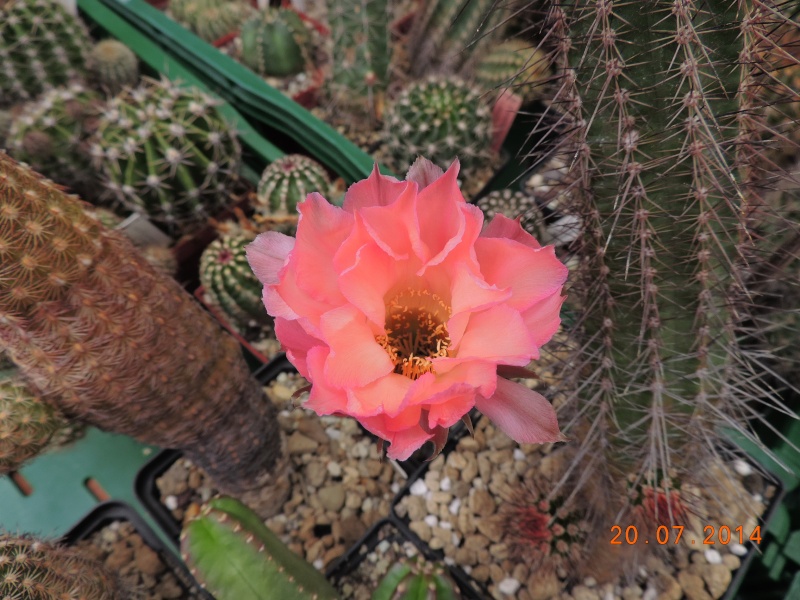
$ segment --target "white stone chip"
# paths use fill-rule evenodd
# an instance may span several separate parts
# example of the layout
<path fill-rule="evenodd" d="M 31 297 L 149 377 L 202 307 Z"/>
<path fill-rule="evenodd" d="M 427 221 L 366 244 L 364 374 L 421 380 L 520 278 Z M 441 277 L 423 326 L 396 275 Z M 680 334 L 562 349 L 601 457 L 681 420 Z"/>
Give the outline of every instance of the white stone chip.
<path fill-rule="evenodd" d="M 445 477 L 439 482 L 440 484 L 440 490 L 445 492 L 450 490 L 452 485 L 452 483 L 449 477 Z"/>
<path fill-rule="evenodd" d="M 164 503 L 168 510 L 173 510 L 177 509 L 178 505 L 178 501 L 176 496 L 172 495 L 169 495 L 165 498 Z"/>
<path fill-rule="evenodd" d="M 520 586 L 520 582 L 518 580 L 509 577 L 502 580 L 498 585 L 498 590 L 505 595 L 514 595 L 518 590 Z"/>
<path fill-rule="evenodd" d="M 424 519 L 424 522 L 430 527 L 437 527 L 439 523 L 437 516 L 428 514 Z"/>
<path fill-rule="evenodd" d="M 413 483 L 410 488 L 410 493 L 415 496 L 424 496 L 428 491 L 427 485 L 425 483 L 422 479 L 419 479 Z"/>
<path fill-rule="evenodd" d="M 457 515 L 459 511 L 461 504 L 461 500 L 460 498 L 456 498 L 452 500 L 452 501 L 449 505 L 449 512 L 453 515 Z"/>
<path fill-rule="evenodd" d="M 713 549 L 706 549 L 704 553 L 706 559 L 709 564 L 722 564 L 722 556 L 717 550 Z"/>
<path fill-rule="evenodd" d="M 322 558 L 317 558 L 313 563 L 314 568 L 318 570 L 318 571 L 322 571 L 324 567 L 324 562 Z"/>
<path fill-rule="evenodd" d="M 734 469 L 740 476 L 745 477 L 753 473 L 753 469 L 749 464 L 743 460 L 737 458 L 733 464 Z"/>
<path fill-rule="evenodd" d="M 734 555 L 742 557 L 746 555 L 748 551 L 746 546 L 736 543 L 730 545 L 730 550 Z"/>
<path fill-rule="evenodd" d="M 513 456 L 514 460 L 520 461 L 525 460 L 526 456 L 524 452 L 519 448 L 515 448 L 513 452 Z"/>

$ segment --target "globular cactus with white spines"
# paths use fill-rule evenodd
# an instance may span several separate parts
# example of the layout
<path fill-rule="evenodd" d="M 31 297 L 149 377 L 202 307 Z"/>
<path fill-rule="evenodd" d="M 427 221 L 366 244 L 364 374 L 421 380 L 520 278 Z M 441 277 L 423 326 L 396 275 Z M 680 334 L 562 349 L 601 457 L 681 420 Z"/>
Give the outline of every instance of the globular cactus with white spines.
<path fill-rule="evenodd" d="M 112 198 L 130 210 L 141 213 L 176 235 L 191 233 L 209 217 L 229 204 L 231 189 L 238 179 L 241 151 L 237 135 L 218 110 L 216 101 L 196 88 L 185 87 L 166 81 L 147 80 L 144 85 L 115 97 L 99 121 L 97 139 L 91 151 L 97 166 L 102 169 L 104 181 Z"/>
<path fill-rule="evenodd" d="M 254 15 L 256 11 L 249 3 L 241 1 L 217 0 L 177 0 L 170 3 L 169 10 L 174 19 L 178 21 L 206 42 L 212 43 L 226 35 L 237 31 L 244 21 Z"/>
<path fill-rule="evenodd" d="M 258 185 L 255 206 L 256 213 L 263 216 L 280 215 L 292 215 L 297 214 L 297 205 L 306 199 L 308 194 L 318 192 L 325 195 L 331 186 L 331 182 L 327 172 L 322 165 L 310 158 L 299 154 L 290 154 L 276 160 L 265 168 Z"/>
<path fill-rule="evenodd" d="M 222 497 L 213 499 L 202 509 L 200 514 L 185 525 L 181 534 L 181 553 L 191 572 L 204 588 L 219 600 L 260 600 L 266 597 L 294 600 L 333 600 L 339 597 L 336 591 L 314 567 L 290 551 L 268 527 L 246 506 L 233 498 Z"/>
<path fill-rule="evenodd" d="M 563 495 L 574 480 L 609 492 L 595 495 L 587 508 L 596 521 L 597 540 L 588 540 L 594 559 L 609 552 L 607 533 L 612 524 L 626 522 L 636 510 L 636 499 L 627 493 L 631 474 L 637 486 L 656 490 L 681 510 L 687 506 L 686 483 L 712 489 L 718 484 L 705 469 L 728 455 L 720 431 L 731 429 L 764 448 L 752 429 L 760 417 L 757 406 L 771 405 L 788 412 L 761 377 L 763 358 L 740 342 L 747 335 L 764 334 L 747 324 L 756 290 L 752 274 L 763 260 L 752 227 L 766 209 L 758 191 L 765 179 L 760 141 L 771 134 L 763 116 L 768 101 L 764 75 L 772 71 L 764 44 L 770 44 L 770 32 L 784 19 L 770 1 L 649 0 L 634 4 L 603 0 L 595 2 L 562 2 L 549 5 L 548 28 L 554 51 L 555 87 L 549 110 L 559 113 L 564 161 L 570 168 L 566 210 L 583 224 L 576 242 L 581 264 L 570 297 L 580 317 L 571 332 L 571 355 L 554 392 L 564 392 L 558 421 L 577 445 L 575 462 L 551 493 Z M 744 493 L 724 499 L 729 504 L 749 505 Z M 631 565 L 616 561 L 609 574 Z"/>
<path fill-rule="evenodd" d="M 93 166 L 90 152 L 91 138 L 95 131 L 99 117 L 106 104 L 97 93 L 79 84 L 74 84 L 68 87 L 52 89 L 30 104 L 13 120 L 9 134 L 8 151 L 17 160 L 27 163 L 36 171 L 88 199 L 96 197 L 98 174 Z"/>
<path fill-rule="evenodd" d="M 394 565 L 379 583 L 372 596 L 372 600 L 412 600 L 416 599 L 433 600 L 457 600 L 461 598 L 458 588 L 447 572 L 443 565 L 417 558 L 405 560 Z"/>
<path fill-rule="evenodd" d="M 459 159 L 463 171 L 468 172 L 490 160 L 493 155 L 491 148 L 493 129 L 491 109 L 480 91 L 458 78 L 432 79 L 412 83 L 389 105 L 385 119 L 384 138 L 392 167 L 399 172 L 405 171 L 420 154 L 445 169 L 455 158 Z"/>
<path fill-rule="evenodd" d="M 512 38 L 493 46 L 478 58 L 474 71 L 475 83 L 487 91 L 501 92 L 507 89 L 520 96 L 524 102 L 529 102 L 543 97 L 546 83 L 551 76 L 550 63 L 547 53 L 532 43 L 518 38 Z"/>
<path fill-rule="evenodd" d="M 535 200 L 532 196 L 523 192 L 509 189 L 493 191 L 478 199 L 475 203 L 482 211 L 486 221 L 491 220 L 495 215 L 500 214 L 512 219 L 520 218 L 520 223 L 525 231 L 533 235 L 535 239 L 543 243 L 547 243 L 546 227 L 542 213 Z"/>
<path fill-rule="evenodd" d="M 271 319 L 265 310 L 262 299 L 262 285 L 249 266 L 245 251 L 246 247 L 255 237 L 254 233 L 242 232 L 224 235 L 211 243 L 204 251 L 200 260 L 199 279 L 211 304 L 219 309 L 238 327 L 271 323 Z"/>
<path fill-rule="evenodd" d="M 89 53 L 87 65 L 95 86 L 115 96 L 127 87 L 133 87 L 138 83 L 139 75 L 139 66 L 138 59 L 131 49 L 120 41 L 113 39 L 107 39 L 97 43 Z"/>
<path fill-rule="evenodd" d="M 80 20 L 68 12 L 58 0 L 6 0 L 0 4 L 0 108 L 33 99 L 47 90 L 82 80 L 86 71 L 86 60 L 91 44 L 87 30 Z"/>
<path fill-rule="evenodd" d="M 284 77 L 302 73 L 310 61 L 310 48 L 311 38 L 308 29 L 296 12 L 287 8 L 266 8 L 251 17 L 241 25 L 240 33 L 241 45 L 240 61 L 262 76 Z"/>
<path fill-rule="evenodd" d="M 17 536 L 7 533 L 0 536 L 0 597 L 5 599 L 36 600 L 74 599 L 87 600 L 131 600 L 138 598 L 137 594 L 123 585 L 117 576 L 100 562 L 85 555 L 80 549 L 67 547 L 49 541 L 41 540 L 28 536 Z"/>

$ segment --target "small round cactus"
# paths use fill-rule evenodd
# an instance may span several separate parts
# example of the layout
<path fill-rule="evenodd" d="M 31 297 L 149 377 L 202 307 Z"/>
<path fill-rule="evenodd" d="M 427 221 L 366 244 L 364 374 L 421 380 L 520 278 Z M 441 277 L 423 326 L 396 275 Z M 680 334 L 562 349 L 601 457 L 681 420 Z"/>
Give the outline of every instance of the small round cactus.
<path fill-rule="evenodd" d="M 250 4 L 238 1 L 232 2 L 224 0 L 173 0 L 170 4 L 170 12 L 174 19 L 181 23 L 206 42 L 212 43 L 224 36 L 239 29 L 243 22 L 254 14 L 255 10 Z"/>
<path fill-rule="evenodd" d="M 115 95 L 127 87 L 132 87 L 137 84 L 139 76 L 139 68 L 137 56 L 125 44 L 113 39 L 107 39 L 96 44 L 90 53 L 87 64 L 97 86 Z"/>
<path fill-rule="evenodd" d="M 257 203 L 255 207 L 257 213 L 265 216 L 276 215 L 295 214 L 297 205 L 306 199 L 307 195 L 314 192 L 318 192 L 325 195 L 331 184 L 328 174 L 322 166 L 311 158 L 297 154 L 291 154 L 276 160 L 267 167 L 262 174 L 257 190 Z"/>
<path fill-rule="evenodd" d="M 533 197 L 522 192 L 507 189 L 493 191 L 476 201 L 476 205 L 481 209 L 487 221 L 491 219 L 497 214 L 501 214 L 511 219 L 521 218 L 520 222 L 524 230 L 531 234 L 539 241 L 544 243 L 543 239 L 547 237 L 543 217 Z"/>
<path fill-rule="evenodd" d="M 36 171 L 58 183 L 67 186 L 86 199 L 90 199 L 96 193 L 98 177 L 96 170 L 92 167 L 89 140 L 95 131 L 104 103 L 98 95 L 78 84 L 74 84 L 69 87 L 50 90 L 16 117 L 12 123 L 8 145 L 9 152 L 15 159 L 28 164 Z"/>
<path fill-rule="evenodd" d="M 373 600 L 409 600 L 423 598 L 427 600 L 457 600 L 462 596 L 442 565 L 425 561 L 418 558 L 394 565 L 380 583 L 372 596 Z"/>
<path fill-rule="evenodd" d="M 202 254 L 200 262 L 200 281 L 203 286 L 211 304 L 217 307 L 233 321 L 232 325 L 245 326 L 269 323 L 270 319 L 265 310 L 262 300 L 262 285 L 250 268 L 246 255 L 246 247 L 253 239 L 254 235 L 243 232 L 225 235 L 211 243 Z"/>
<path fill-rule="evenodd" d="M 59 0 L 7 0 L 0 3 L 0 106 L 8 106 L 35 98 L 47 90 L 82 79 L 85 74 L 86 60 L 91 42 L 85 27 L 77 18 L 67 12 Z"/>
<path fill-rule="evenodd" d="M 436 80 L 432 79 L 414 83 L 407 87 L 390 106 L 386 114 L 385 140 L 394 169 L 399 172 L 407 169 L 420 154 L 443 168 L 447 168 L 455 158 L 459 159 L 463 170 L 467 171 L 478 166 L 491 158 L 492 124 L 491 110 L 482 97 L 479 91 L 457 78 Z"/>
<path fill-rule="evenodd" d="M 481 58 L 475 68 L 475 82 L 486 90 L 503 89 L 507 88 L 521 96 L 524 101 L 531 101 L 542 97 L 543 83 L 550 77 L 549 60 L 545 52 L 538 49 L 532 43 L 519 39 L 509 39 L 496 45 Z"/>
<path fill-rule="evenodd" d="M 102 117 L 98 129 L 98 141 L 91 151 L 102 170 L 106 185 L 116 200 L 131 210 L 144 214 L 174 234 L 190 233 L 209 216 L 229 204 L 229 189 L 237 181 L 241 150 L 235 133 L 216 108 L 216 101 L 195 88 L 181 87 L 171 82 L 146 80 L 145 85 L 117 96 Z"/>
<path fill-rule="evenodd" d="M 241 55 L 242 62 L 262 76 L 286 77 L 303 71 L 308 61 L 310 38 L 308 30 L 298 15 L 293 10 L 282 8 L 267 8 L 242 24 L 240 34 L 242 44 Z"/>

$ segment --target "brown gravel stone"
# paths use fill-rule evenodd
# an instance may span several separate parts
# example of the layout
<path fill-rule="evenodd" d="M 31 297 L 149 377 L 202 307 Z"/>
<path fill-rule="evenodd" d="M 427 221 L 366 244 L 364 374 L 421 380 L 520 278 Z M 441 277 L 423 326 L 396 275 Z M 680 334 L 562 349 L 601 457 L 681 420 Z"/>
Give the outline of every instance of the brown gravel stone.
<path fill-rule="evenodd" d="M 148 575 L 155 576 L 162 572 L 165 567 L 158 555 L 153 550 L 146 546 L 136 549 L 135 558 L 135 563 L 138 569 Z"/>
<path fill-rule="evenodd" d="M 683 571 L 678 574 L 678 581 L 685 595 L 687 596 L 688 600 L 711 600 L 711 597 L 705 589 L 702 577 Z"/>
<path fill-rule="evenodd" d="M 712 598 L 716 600 L 724 595 L 730 584 L 732 577 L 731 572 L 725 564 L 712 564 L 706 565 L 702 575 L 703 579 Z"/>
<path fill-rule="evenodd" d="M 482 517 L 488 517 L 495 513 L 496 508 L 496 504 L 493 496 L 487 490 L 476 490 L 471 496 L 469 501 L 470 507 L 475 515 Z"/>

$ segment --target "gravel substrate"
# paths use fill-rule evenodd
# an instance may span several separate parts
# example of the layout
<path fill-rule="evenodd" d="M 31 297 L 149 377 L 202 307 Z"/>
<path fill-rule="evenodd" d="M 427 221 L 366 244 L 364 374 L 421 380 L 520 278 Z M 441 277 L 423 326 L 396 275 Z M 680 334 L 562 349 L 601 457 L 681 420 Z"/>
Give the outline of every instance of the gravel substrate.
<path fill-rule="evenodd" d="M 193 600 L 202 598 L 196 589 L 190 590 L 183 586 L 176 575 L 158 553 L 147 546 L 132 524 L 126 521 L 114 521 L 83 540 L 77 542 L 75 546 L 84 550 L 86 554 L 102 562 L 112 571 L 119 574 L 124 583 L 132 590 L 138 593 L 137 600 L 168 600 L 172 599 Z"/>

